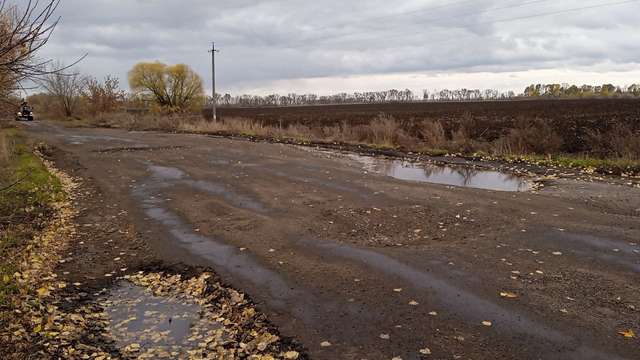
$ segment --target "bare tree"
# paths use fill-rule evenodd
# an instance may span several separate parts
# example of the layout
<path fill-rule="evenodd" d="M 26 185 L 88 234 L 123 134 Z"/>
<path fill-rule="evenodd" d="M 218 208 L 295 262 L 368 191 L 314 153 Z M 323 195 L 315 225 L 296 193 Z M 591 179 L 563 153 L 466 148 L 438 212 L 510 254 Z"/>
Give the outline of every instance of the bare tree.
<path fill-rule="evenodd" d="M 44 88 L 56 101 L 65 116 L 70 117 L 74 115 L 80 102 L 87 83 L 87 79 L 76 72 L 70 73 L 63 73 L 59 71 L 51 71 L 41 77 L 43 78 L 39 82 Z M 69 68 L 61 65 L 56 65 L 55 68 L 63 68 L 67 69 Z"/>
<path fill-rule="evenodd" d="M 125 92 L 119 89 L 119 79 L 108 74 L 101 83 L 97 78 L 90 77 L 86 78 L 84 97 L 88 100 L 91 114 L 106 113 L 115 111 L 119 105 L 124 101 L 125 96 Z"/>
<path fill-rule="evenodd" d="M 61 0 L 26 0 L 16 1 L 17 5 L 7 0 L 0 0 L 0 99 L 6 100 L 12 92 L 24 88 L 22 83 L 27 80 L 37 81 L 50 74 L 63 72 L 66 68 L 52 67 L 50 59 L 41 59 L 37 57 L 38 51 L 46 45 L 60 19 L 54 15 Z M 82 57 L 75 62 L 71 66 L 82 60 Z"/>

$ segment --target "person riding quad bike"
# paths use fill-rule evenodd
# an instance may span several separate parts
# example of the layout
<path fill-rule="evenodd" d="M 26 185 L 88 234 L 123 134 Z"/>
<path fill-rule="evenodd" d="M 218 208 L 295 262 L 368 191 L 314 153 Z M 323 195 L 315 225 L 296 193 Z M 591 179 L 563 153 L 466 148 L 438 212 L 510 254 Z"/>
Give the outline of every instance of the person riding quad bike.
<path fill-rule="evenodd" d="M 26 101 L 23 101 L 17 114 L 16 119 L 18 121 L 22 120 L 29 121 L 33 121 L 34 119 L 34 114 L 32 108 L 28 105 Z"/>

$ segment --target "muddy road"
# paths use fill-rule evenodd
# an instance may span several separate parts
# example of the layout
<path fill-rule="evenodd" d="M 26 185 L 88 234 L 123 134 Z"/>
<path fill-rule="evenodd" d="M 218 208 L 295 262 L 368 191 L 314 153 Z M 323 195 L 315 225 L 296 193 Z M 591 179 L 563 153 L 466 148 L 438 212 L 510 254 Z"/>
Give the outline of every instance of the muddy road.
<path fill-rule="evenodd" d="M 640 343 L 637 337 L 625 338 L 620 332 L 640 329 L 640 190 L 632 187 L 558 179 L 539 190 L 530 190 L 527 181 L 503 174 L 467 173 L 434 169 L 416 173 L 415 168 L 379 163 L 375 160 L 284 145 L 199 136 L 102 129 L 69 129 L 50 123 L 38 122 L 24 126 L 31 135 L 57 148 L 61 168 L 75 166 L 75 171 L 98 188 L 110 206 L 124 208 L 137 238 L 146 245 L 144 261 L 211 267 L 226 282 L 250 295 L 283 334 L 300 340 L 314 359 L 452 359 L 640 359 Z"/>

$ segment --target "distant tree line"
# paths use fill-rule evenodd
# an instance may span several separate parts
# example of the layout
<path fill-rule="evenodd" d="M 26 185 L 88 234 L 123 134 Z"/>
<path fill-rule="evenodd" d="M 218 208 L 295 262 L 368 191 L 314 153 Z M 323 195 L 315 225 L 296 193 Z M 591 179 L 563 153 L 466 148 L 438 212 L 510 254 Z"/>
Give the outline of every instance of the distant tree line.
<path fill-rule="evenodd" d="M 501 101 L 532 98 L 583 98 L 640 97 L 640 83 L 625 87 L 608 84 L 596 86 L 591 85 L 547 84 L 535 84 L 527 87 L 522 94 L 517 94 L 513 91 L 502 91 L 494 89 L 461 89 L 423 90 L 421 94 L 417 94 L 408 89 L 400 90 L 394 89 L 383 91 L 344 93 L 339 93 L 331 95 L 303 94 L 290 93 L 286 95 L 272 94 L 263 96 L 259 95 L 245 95 L 216 94 L 217 104 L 225 106 L 240 106 L 249 107 L 272 106 L 289 106 L 343 104 L 401 103 L 406 102 L 444 102 L 467 101 Z M 211 102 L 210 96 L 207 103 Z"/>
<path fill-rule="evenodd" d="M 433 91 L 423 90 L 422 94 L 417 94 L 409 89 L 400 90 L 392 89 L 383 91 L 360 92 L 350 93 L 339 93 L 331 95 L 303 94 L 290 93 L 286 95 L 272 94 L 264 96 L 243 94 L 245 95 L 216 94 L 217 104 L 228 106 L 289 106 L 312 105 L 343 104 L 401 103 L 406 102 L 431 101 L 468 101 L 491 100 L 508 100 L 517 96 L 513 91 L 503 92 L 491 89 L 486 90 L 468 89 L 450 90 L 446 89 Z"/>
<path fill-rule="evenodd" d="M 587 85 L 580 86 L 565 84 L 535 84 L 527 87 L 522 96 L 532 98 L 589 98 L 600 97 L 604 98 L 619 97 L 640 97 L 640 84 L 634 84 L 627 87 L 623 87 L 607 84 L 597 86 Z"/>

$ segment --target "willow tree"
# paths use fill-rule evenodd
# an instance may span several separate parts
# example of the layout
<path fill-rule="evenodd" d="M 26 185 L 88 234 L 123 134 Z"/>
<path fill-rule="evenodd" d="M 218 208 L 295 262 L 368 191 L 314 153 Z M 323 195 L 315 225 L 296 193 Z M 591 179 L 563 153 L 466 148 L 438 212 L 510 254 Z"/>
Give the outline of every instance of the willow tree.
<path fill-rule="evenodd" d="M 192 70 L 189 66 L 182 64 L 172 65 L 168 65 L 158 62 L 152 63 L 138 63 L 128 74 L 130 87 L 135 92 L 139 94 L 151 96 L 157 104 L 171 111 L 183 111 L 202 104 L 204 100 L 204 93 L 203 82 L 200 76 Z"/>

